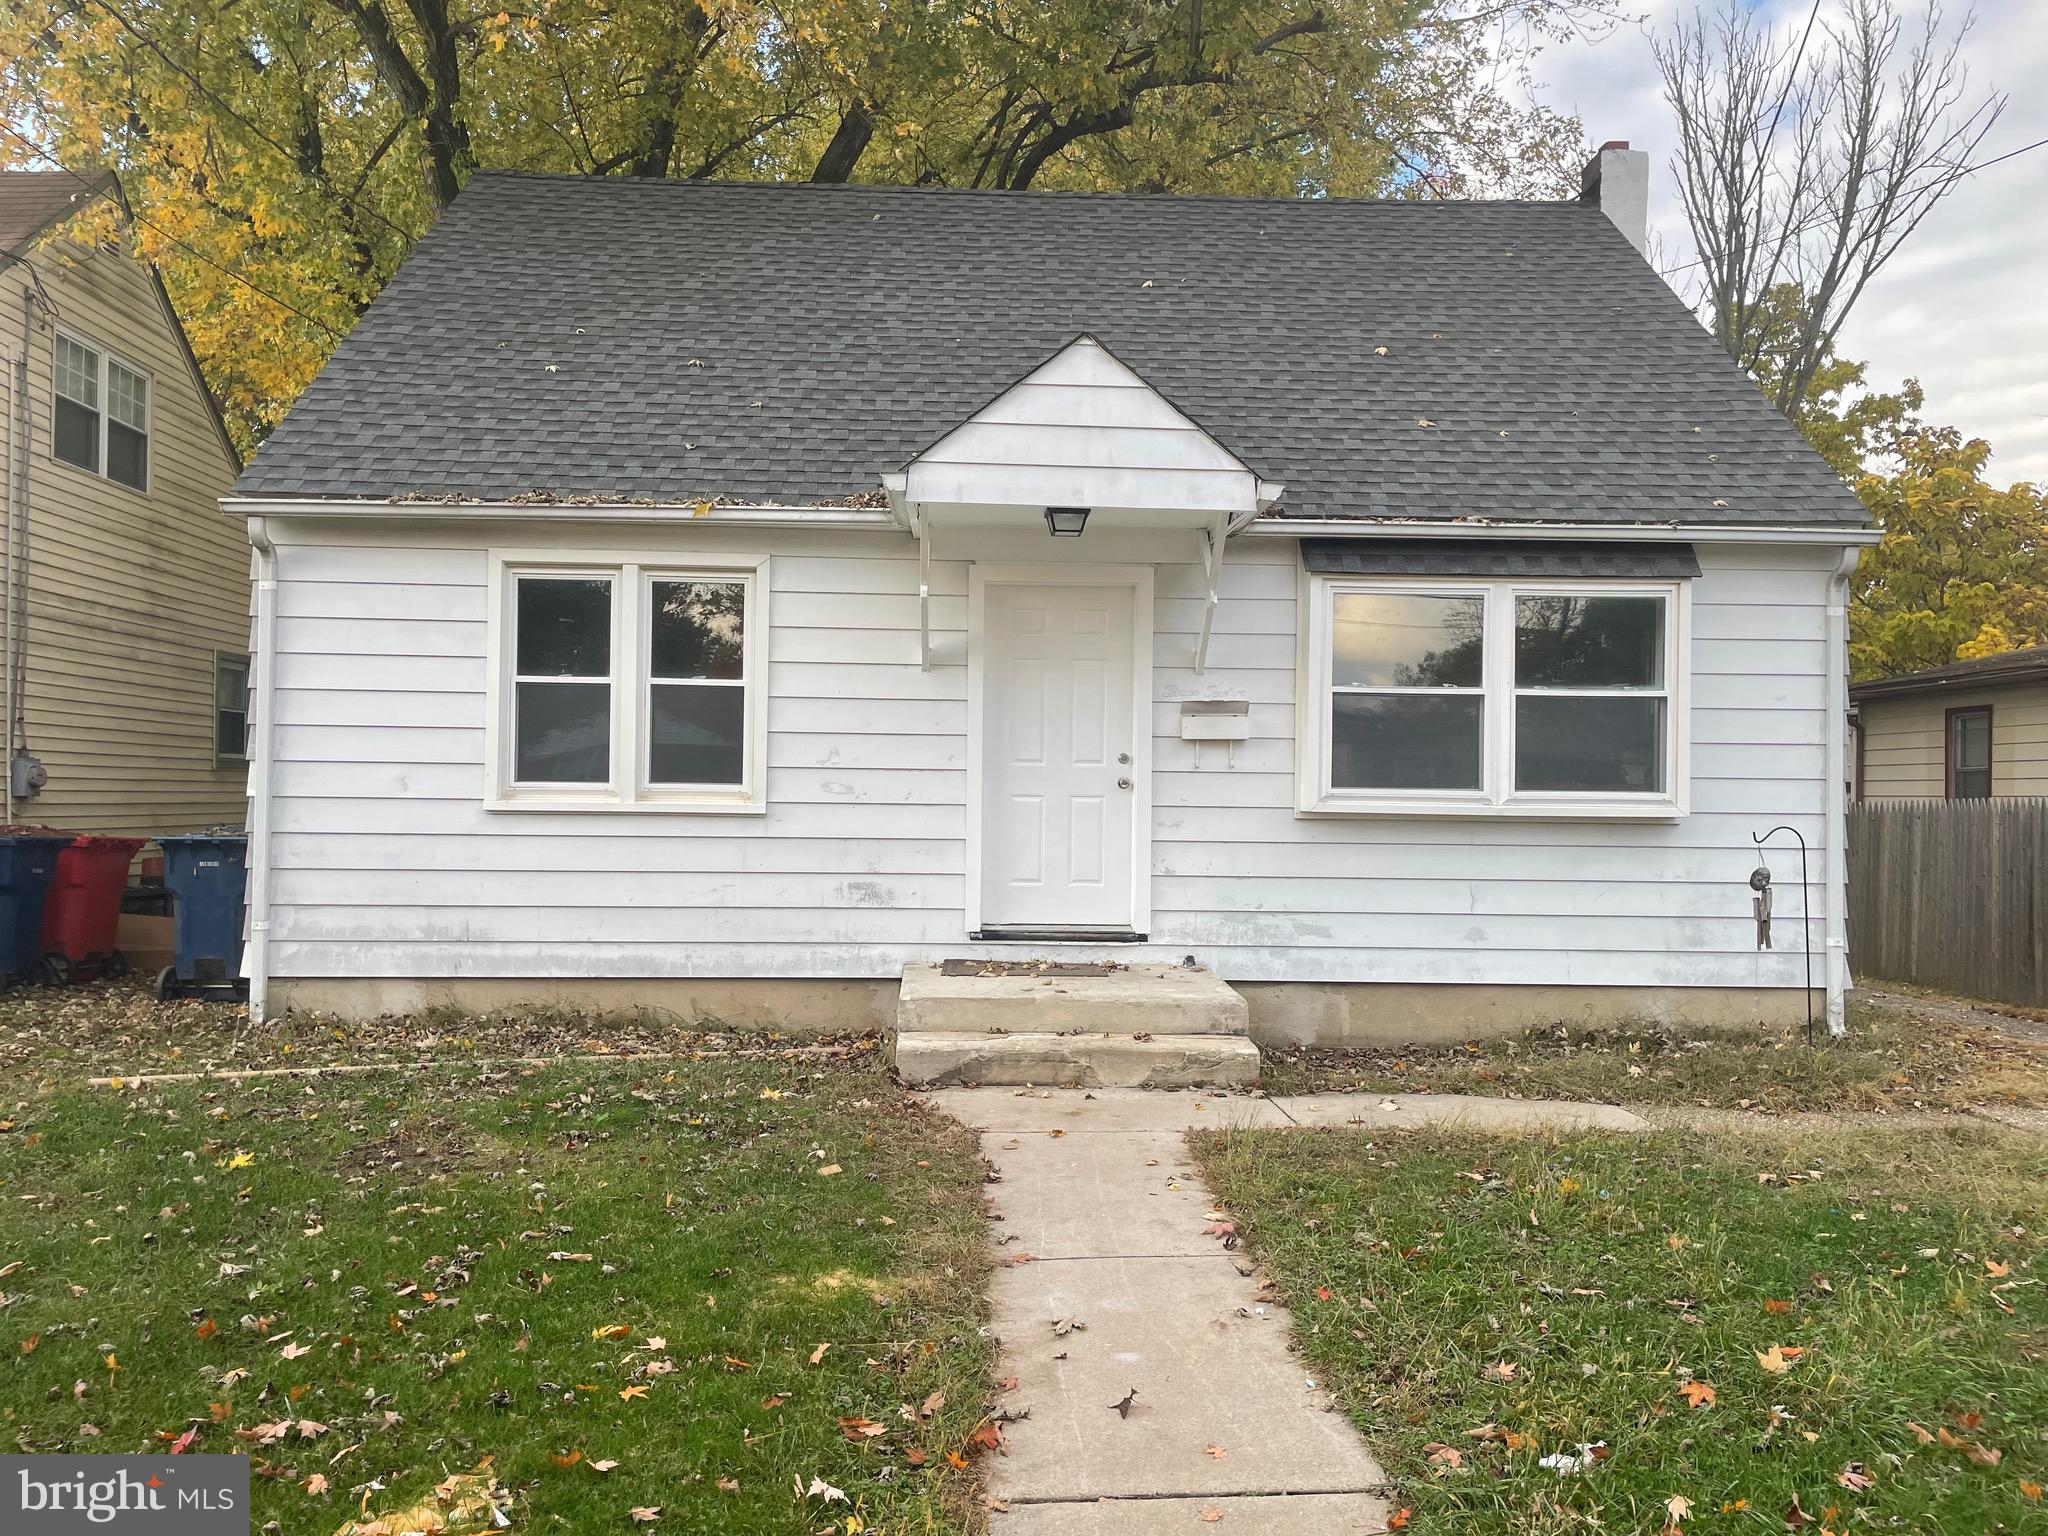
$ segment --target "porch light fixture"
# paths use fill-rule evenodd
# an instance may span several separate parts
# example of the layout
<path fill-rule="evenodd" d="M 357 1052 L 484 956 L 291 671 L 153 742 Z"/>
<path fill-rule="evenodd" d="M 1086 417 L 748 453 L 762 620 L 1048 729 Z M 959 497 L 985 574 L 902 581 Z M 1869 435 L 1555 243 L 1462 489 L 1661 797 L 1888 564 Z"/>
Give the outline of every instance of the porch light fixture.
<path fill-rule="evenodd" d="M 1050 535 L 1057 537 L 1078 537 L 1083 533 L 1090 514 L 1090 509 L 1085 507 L 1046 507 L 1045 518 Z"/>

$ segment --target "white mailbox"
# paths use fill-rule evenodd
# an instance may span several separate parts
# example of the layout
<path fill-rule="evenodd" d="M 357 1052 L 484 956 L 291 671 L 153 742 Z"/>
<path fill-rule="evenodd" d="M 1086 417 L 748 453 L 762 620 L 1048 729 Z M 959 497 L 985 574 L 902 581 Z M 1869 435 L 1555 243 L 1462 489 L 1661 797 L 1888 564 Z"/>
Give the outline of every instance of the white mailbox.
<path fill-rule="evenodd" d="M 1181 704 L 1181 735 L 1184 740 L 1199 742 L 1236 742 L 1249 740 L 1249 700 L 1190 700 Z"/>

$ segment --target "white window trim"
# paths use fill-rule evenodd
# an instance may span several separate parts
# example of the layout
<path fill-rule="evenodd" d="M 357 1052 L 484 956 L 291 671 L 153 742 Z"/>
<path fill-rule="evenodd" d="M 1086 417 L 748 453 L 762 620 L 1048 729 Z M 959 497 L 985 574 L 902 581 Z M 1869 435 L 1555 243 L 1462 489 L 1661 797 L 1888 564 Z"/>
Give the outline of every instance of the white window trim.
<path fill-rule="evenodd" d="M 497 812 L 610 812 L 760 815 L 767 809 L 767 652 L 771 588 L 768 556 L 717 554 L 681 557 L 674 552 L 491 549 L 487 620 L 488 691 L 485 724 L 486 810 Z M 610 577 L 613 582 L 611 782 L 593 785 L 521 785 L 513 783 L 514 712 L 513 583 L 521 576 Z M 645 741 L 650 712 L 647 649 L 651 620 L 647 597 L 653 580 L 741 580 L 748 586 L 742 647 L 745 702 L 746 783 L 733 789 L 650 786 L 646 779 Z"/>
<path fill-rule="evenodd" d="M 240 651 L 215 650 L 214 655 L 214 688 L 212 712 L 216 767 L 228 766 L 237 767 L 245 765 L 248 761 L 247 736 L 251 712 L 251 684 L 253 677 L 253 658 L 249 653 Z M 243 668 L 244 690 L 243 716 L 244 720 L 244 748 L 229 753 L 219 749 L 219 717 L 222 712 L 219 700 L 219 680 L 221 665 L 224 660 L 238 660 Z"/>
<path fill-rule="evenodd" d="M 1297 815 L 1410 816 L 1525 819 L 1677 821 L 1689 813 L 1691 727 L 1690 723 L 1691 591 L 1689 581 L 1527 580 L 1488 578 L 1409 578 L 1332 575 L 1304 571 L 1301 577 L 1297 709 Z M 1329 703 L 1332 668 L 1331 632 L 1333 595 L 1354 591 L 1447 595 L 1485 593 L 1485 620 L 1482 788 L 1477 791 L 1343 790 L 1330 787 Z M 1515 600 L 1516 595 L 1660 596 L 1668 599 L 1664 657 L 1666 792 L 1655 794 L 1514 791 L 1513 786 L 1515 694 L 1513 672 Z"/>
<path fill-rule="evenodd" d="M 127 356 L 68 328 L 59 327 L 54 334 L 97 355 L 96 385 L 100 403 L 95 408 L 98 418 L 97 469 L 88 469 L 60 456 L 56 448 L 56 402 L 60 397 L 75 404 L 85 404 L 59 391 L 56 345 L 51 349 L 50 380 L 51 391 L 50 460 L 75 473 L 90 475 L 133 495 L 148 496 L 153 486 L 154 410 L 158 388 L 153 373 Z M 114 477 L 107 471 L 111 404 L 108 363 L 115 363 L 144 381 L 143 484 L 138 488 Z"/>

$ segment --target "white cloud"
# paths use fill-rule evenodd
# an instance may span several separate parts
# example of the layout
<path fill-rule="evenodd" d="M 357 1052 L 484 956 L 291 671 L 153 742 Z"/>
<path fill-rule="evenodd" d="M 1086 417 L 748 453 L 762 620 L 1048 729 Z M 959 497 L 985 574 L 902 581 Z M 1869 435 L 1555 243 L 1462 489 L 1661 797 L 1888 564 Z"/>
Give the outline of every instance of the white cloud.
<path fill-rule="evenodd" d="M 1917 376 L 1927 392 L 1926 415 L 1991 442 L 1995 477 L 2048 482 L 2048 214 L 2048 146 L 1972 175 L 1936 209 L 1863 296 L 1843 332 L 1842 352 L 1869 363 L 1871 382 L 1880 388 Z M 1651 153 L 1651 221 L 1670 261 L 1688 259 L 1691 248 L 1670 167 L 1676 137 L 1649 45 L 1695 0 L 1650 0 L 1644 25 L 1624 27 L 1601 39 L 1558 45 L 1538 59 L 1539 95 L 1551 105 L 1579 114 L 1591 142 L 1622 138 Z M 1979 0 L 1977 25 L 1964 49 L 1973 89 L 2008 91 L 2011 102 L 1977 157 L 1981 160 L 2048 137 L 2048 94 L 2036 84 L 2048 74 L 2048 24 L 2038 0 Z M 1787 29 L 1805 24 L 1808 0 L 1758 0 L 1754 8 Z"/>

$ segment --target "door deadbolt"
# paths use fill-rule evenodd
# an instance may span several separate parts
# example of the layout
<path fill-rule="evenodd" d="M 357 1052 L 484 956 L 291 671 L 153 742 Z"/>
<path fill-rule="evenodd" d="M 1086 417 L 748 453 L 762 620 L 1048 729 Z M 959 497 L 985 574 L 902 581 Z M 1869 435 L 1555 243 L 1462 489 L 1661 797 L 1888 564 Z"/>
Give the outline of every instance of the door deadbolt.
<path fill-rule="evenodd" d="M 1122 765 L 1129 765 L 1132 760 L 1130 753 L 1126 752 L 1120 752 L 1117 756 L 1118 763 Z"/>

